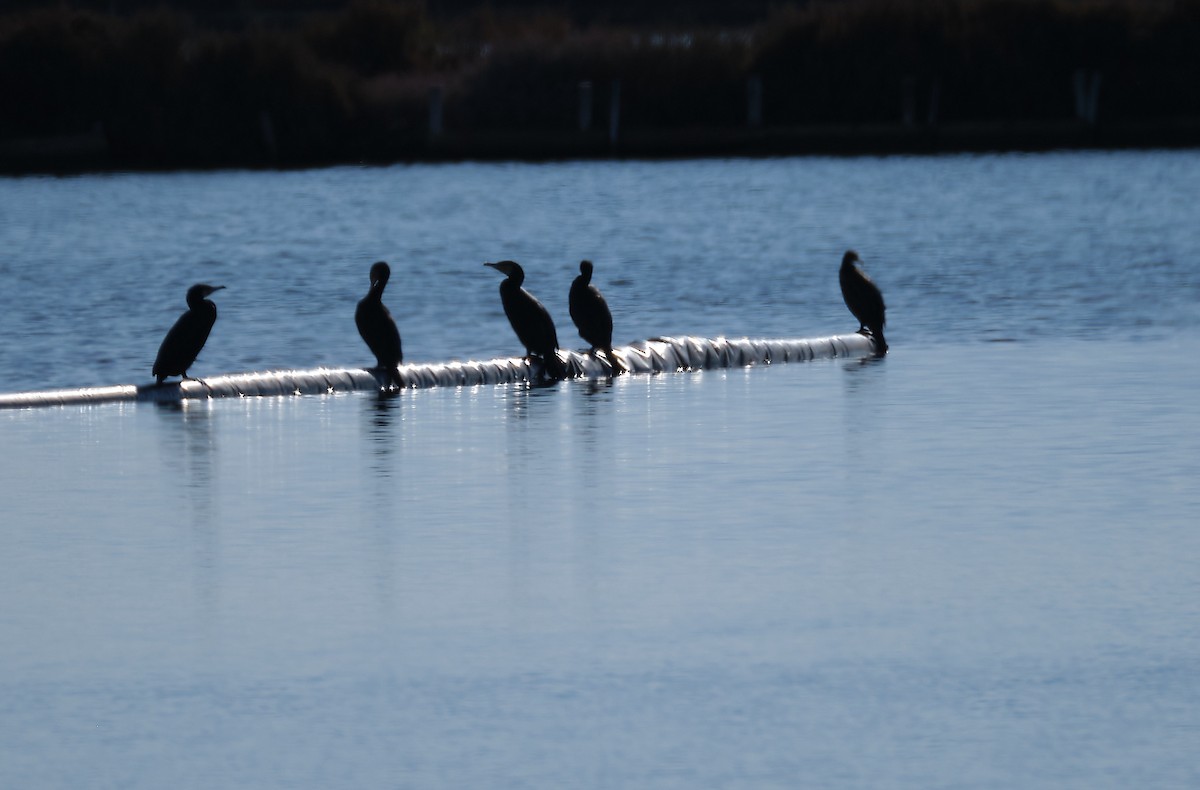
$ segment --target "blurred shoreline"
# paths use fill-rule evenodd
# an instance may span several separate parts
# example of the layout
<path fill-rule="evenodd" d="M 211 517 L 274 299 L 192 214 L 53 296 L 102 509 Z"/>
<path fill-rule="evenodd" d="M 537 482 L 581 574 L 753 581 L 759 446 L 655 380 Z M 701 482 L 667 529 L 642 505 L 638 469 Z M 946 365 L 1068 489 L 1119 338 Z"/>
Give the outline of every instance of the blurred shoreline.
<path fill-rule="evenodd" d="M 80 135 L 0 141 L 0 175 L 56 175 L 92 172 L 196 170 L 234 168 L 259 169 L 292 169 L 313 167 L 473 161 L 515 161 L 533 162 L 580 159 L 647 159 L 803 156 L 921 155 L 1062 150 L 1103 150 L 1200 147 L 1200 118 L 1169 121 L 1114 123 L 1099 128 L 1073 121 L 950 125 L 933 128 L 912 128 L 901 124 L 743 129 L 627 130 L 615 144 L 603 132 L 450 131 L 422 140 L 402 138 L 354 156 L 280 162 L 269 157 L 200 163 L 184 160 L 149 163 L 126 162 L 112 155 L 102 128 Z"/>
<path fill-rule="evenodd" d="M 834 0 L 778 6 L 751 3 L 736 21 L 716 19 L 737 4 L 708 3 L 707 21 L 648 1 L 641 18 L 633 4 L 582 8 L 569 2 L 536 7 L 510 3 L 439 5 L 410 0 L 243 0 L 234 14 L 179 1 L 165 5 L 28 2 L 22 10 L 0 12 L 0 173 L 313 166 L 414 161 L 939 153 L 1077 148 L 1200 147 L 1200 0 Z"/>

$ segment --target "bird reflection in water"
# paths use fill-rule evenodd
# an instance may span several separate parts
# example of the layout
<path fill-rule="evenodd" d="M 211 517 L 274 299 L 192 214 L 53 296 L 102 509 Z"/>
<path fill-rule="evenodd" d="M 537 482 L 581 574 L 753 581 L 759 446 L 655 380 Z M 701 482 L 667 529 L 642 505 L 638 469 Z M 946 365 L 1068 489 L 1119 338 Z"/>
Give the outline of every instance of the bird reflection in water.
<path fill-rule="evenodd" d="M 189 489 L 209 493 L 215 477 L 213 470 L 216 442 L 213 431 L 213 404 L 211 400 L 182 399 L 178 401 L 155 401 L 156 412 L 168 422 L 182 426 L 182 431 L 179 435 L 180 442 L 167 441 L 164 446 L 170 449 L 164 456 L 164 464 L 176 465 L 182 462 L 183 467 L 177 477 L 184 480 Z M 184 452 L 177 452 L 181 442 Z"/>
<path fill-rule="evenodd" d="M 536 416 L 541 411 L 535 403 L 540 400 L 544 400 L 547 407 L 552 403 L 552 398 L 556 397 L 560 385 L 567 386 L 571 384 L 552 380 L 544 380 L 531 382 L 519 382 L 507 386 L 508 394 L 506 399 L 508 416 L 521 420 Z"/>
<path fill-rule="evenodd" d="M 187 525 L 187 541 L 191 548 L 193 583 L 203 622 L 214 623 L 219 615 L 221 576 L 221 532 L 223 520 L 215 505 L 219 480 L 218 462 L 221 456 L 217 448 L 215 409 L 212 400 L 183 399 L 179 401 L 158 401 L 153 406 L 164 424 L 163 432 L 172 437 L 161 444 L 163 465 L 173 472 L 171 479 L 182 480 L 188 494 L 183 503 L 190 517 L 180 520 L 180 526 Z"/>
<path fill-rule="evenodd" d="M 396 468 L 402 453 L 395 452 L 401 447 L 400 429 L 405 403 L 403 390 L 384 390 L 361 394 L 366 437 L 372 452 L 359 454 L 365 466 L 364 505 L 358 526 L 372 547 L 364 573 L 372 581 L 380 611 L 392 616 L 397 605 L 396 584 L 396 550 L 394 532 L 398 523 L 395 512 L 398 483 L 402 486 L 404 479 Z"/>
<path fill-rule="evenodd" d="M 888 379 L 885 374 L 887 358 L 881 355 L 846 360 L 843 365 L 845 374 L 842 378 L 844 391 L 843 422 L 846 434 L 845 447 L 847 455 L 852 461 L 852 469 L 877 467 L 878 447 L 878 437 L 885 435 L 889 412 L 887 405 L 886 383 Z"/>
<path fill-rule="evenodd" d="M 883 370 L 882 366 L 886 365 L 887 358 L 882 355 L 870 355 L 872 356 L 861 357 L 844 360 L 842 367 L 847 374 L 844 380 L 845 388 L 848 395 L 854 397 L 862 397 L 858 394 L 864 390 L 874 390 L 878 385 L 879 378 L 876 374 Z"/>
<path fill-rule="evenodd" d="M 402 418 L 403 390 L 381 390 L 364 397 L 365 411 L 367 418 L 367 433 L 372 445 L 374 458 L 385 459 L 391 455 L 396 437 L 396 425 Z M 387 476 L 391 473 L 389 468 L 386 464 L 373 469 L 379 474 Z"/>
<path fill-rule="evenodd" d="M 575 416 L 572 420 L 573 431 L 579 438 L 581 447 L 591 450 L 604 436 L 613 434 L 614 426 L 613 420 L 614 382 L 613 377 L 605 376 L 574 382 L 573 387 L 579 397 L 575 398 Z"/>
<path fill-rule="evenodd" d="M 594 396 L 602 394 L 608 394 L 613 386 L 614 382 L 612 377 L 594 377 L 585 380 L 579 390 L 586 396 Z"/>

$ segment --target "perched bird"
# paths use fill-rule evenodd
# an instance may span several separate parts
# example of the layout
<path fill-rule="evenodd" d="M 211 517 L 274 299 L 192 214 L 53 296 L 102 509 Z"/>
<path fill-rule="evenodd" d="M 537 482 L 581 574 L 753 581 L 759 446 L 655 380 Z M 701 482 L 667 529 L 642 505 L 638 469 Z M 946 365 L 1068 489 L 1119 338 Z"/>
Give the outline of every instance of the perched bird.
<path fill-rule="evenodd" d="M 549 313 L 543 304 L 527 290 L 523 288 L 524 274 L 522 267 L 514 261 L 507 260 L 501 262 L 483 264 L 497 270 L 506 275 L 499 288 L 504 310 L 521 343 L 525 346 L 528 356 L 539 355 L 545 363 L 547 372 L 554 378 L 564 378 L 566 374 L 565 366 L 557 357 L 558 344 L 555 326 Z"/>
<path fill-rule="evenodd" d="M 569 311 L 581 337 L 591 345 L 593 354 L 599 349 L 604 351 L 614 373 L 624 370 L 613 351 L 612 344 L 612 334 L 613 326 L 611 313 L 603 296 L 595 285 L 590 284 L 593 271 L 593 263 L 587 259 L 580 262 L 580 274 L 573 280 L 569 293 Z"/>
<path fill-rule="evenodd" d="M 851 312 L 860 322 L 859 332 L 870 335 L 875 341 L 877 352 L 884 355 L 888 349 L 883 330 L 886 323 L 885 314 L 886 307 L 880 290 L 870 278 L 856 265 L 860 260 L 856 251 L 850 250 L 844 254 L 839 273 L 839 280 L 844 301 Z"/>
<path fill-rule="evenodd" d="M 204 346 L 217 317 L 216 305 L 205 298 L 225 286 L 213 286 L 205 284 L 195 284 L 188 289 L 186 299 L 189 309 L 183 313 L 167 333 L 159 349 L 152 371 L 158 385 L 170 376 L 179 375 L 186 380 L 188 370 Z"/>
<path fill-rule="evenodd" d="M 390 266 L 385 262 L 380 261 L 372 265 L 369 275 L 370 287 L 367 295 L 358 302 L 355 314 L 355 320 L 359 333 L 376 358 L 378 369 L 385 372 L 388 384 L 401 385 L 398 369 L 403 360 L 401 338 L 397 327 L 388 309 L 382 302 L 382 295 L 390 277 Z"/>

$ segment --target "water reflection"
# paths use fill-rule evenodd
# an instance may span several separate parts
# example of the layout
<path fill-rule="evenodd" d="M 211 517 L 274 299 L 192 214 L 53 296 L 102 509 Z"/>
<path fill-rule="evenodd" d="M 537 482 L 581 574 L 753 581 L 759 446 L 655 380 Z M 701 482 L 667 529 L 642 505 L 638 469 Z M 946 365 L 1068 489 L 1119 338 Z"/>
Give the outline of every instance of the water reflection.
<path fill-rule="evenodd" d="M 160 402 L 155 404 L 155 412 L 167 423 L 180 426 L 182 430 L 171 432 L 177 435 L 178 443 L 168 441 L 163 445 L 165 465 L 178 469 L 177 479 L 183 480 L 190 491 L 201 494 L 195 501 L 212 503 L 211 489 L 214 479 L 214 461 L 216 446 L 213 424 L 213 400 L 184 400 L 179 402 Z"/>
<path fill-rule="evenodd" d="M 396 438 L 395 424 L 401 420 L 404 390 L 382 390 L 364 399 L 366 417 L 366 431 L 372 450 L 372 456 L 381 461 L 386 459 L 392 455 Z M 390 466 L 386 462 L 372 465 L 372 472 L 387 478 L 390 474 Z"/>
<path fill-rule="evenodd" d="M 885 364 L 890 357 L 884 356 L 869 356 L 846 360 L 842 367 L 848 374 L 861 374 L 876 366 Z M 853 389 L 860 381 L 852 375 L 845 379 L 849 389 Z"/>
<path fill-rule="evenodd" d="M 550 381 L 520 382 L 504 386 L 503 389 L 507 396 L 508 415 L 520 421 L 536 413 L 531 411 L 532 405 L 536 400 L 551 398 L 557 393 L 560 387 L 569 386 L 571 382 Z"/>
<path fill-rule="evenodd" d="M 610 392 L 614 382 L 614 377 L 597 377 L 595 378 L 589 378 L 579 383 L 578 389 L 586 396 L 593 396 Z"/>
<path fill-rule="evenodd" d="M 576 451 L 570 501 L 570 538 L 571 577 L 577 599 L 582 607 L 581 613 L 589 623 L 600 619 L 600 567 L 604 553 L 600 537 L 610 519 L 617 520 L 625 516 L 623 498 L 615 495 L 614 485 L 604 486 L 599 482 L 613 479 L 617 465 L 619 422 L 622 417 L 617 408 L 613 377 L 603 377 L 574 382 L 570 433 Z"/>
<path fill-rule="evenodd" d="M 886 418 L 886 406 L 881 403 L 884 396 L 883 389 L 886 384 L 886 366 L 891 356 L 879 357 L 874 356 L 844 361 L 842 381 L 845 394 L 843 406 L 843 425 L 846 433 L 845 450 L 848 462 L 846 469 L 851 471 L 871 467 Z"/>
<path fill-rule="evenodd" d="M 520 785 L 549 748 L 564 754 L 620 753 L 640 743 L 636 766 L 608 784 L 633 785 L 664 758 L 663 731 L 684 765 L 790 760 L 798 743 L 817 743 L 794 761 L 859 766 L 863 738 L 909 754 L 913 721 L 939 736 L 965 732 L 950 759 L 968 760 L 999 731 L 1016 734 L 1001 746 L 1013 754 L 1027 747 L 1028 709 L 1037 708 L 1047 726 L 1118 753 L 1131 726 L 1164 743 L 1194 730 L 1194 710 L 1171 703 L 1190 694 L 1195 599 L 1197 415 L 1186 407 L 1199 382 L 1185 338 L 1170 346 L 948 344 L 880 360 L 801 363 L 738 371 L 572 382 L 555 394 L 504 387 L 442 388 L 382 399 L 366 393 L 151 407 L 139 404 L 0 413 L 7 485 L 0 488 L 0 658 L 16 696 L 0 713 L 0 764 L 27 769 L 10 786 L 83 786 L 97 771 L 121 773 L 113 742 L 142 743 L 155 786 L 173 786 L 196 765 L 234 765 L 256 786 L 270 786 L 283 759 L 308 776 L 347 775 L 363 786 L 386 784 L 361 766 L 396 775 L 421 764 L 426 786 Z M 912 759 L 913 787 L 928 786 L 946 765 Z M 559 787 L 579 771 L 569 759 L 555 774 L 524 783 Z M 1040 776 L 1059 768 L 1061 748 L 1035 753 Z M 1106 704 L 1115 695 L 1145 701 L 1140 718 Z M 1029 773 L 984 777 L 994 786 L 1029 786 Z M 477 769 L 455 759 L 458 745 L 485 758 Z M 1079 665 L 1078 682 L 1058 683 L 1059 668 Z M 66 741 L 76 757 L 55 775 L 55 766 Z M 958 702 L 997 696 L 986 713 Z M 1100 769 L 1071 786 L 1105 785 Z M 706 785 L 698 770 L 679 783 Z M 754 717 L 769 723 L 742 738 Z"/>
<path fill-rule="evenodd" d="M 503 471 L 504 485 L 501 494 L 504 510 L 496 513 L 498 523 L 507 523 L 507 595 L 512 627 L 524 627 L 524 619 L 533 611 L 537 579 L 531 559 L 538 544 L 562 525 L 557 513 L 573 495 L 549 483 L 568 461 L 564 456 L 570 437 L 561 415 L 566 390 L 573 382 L 555 382 L 549 386 L 520 383 L 503 387 L 497 394 L 504 399 L 503 412 L 505 451 L 496 458 Z"/>
<path fill-rule="evenodd" d="M 886 365 L 891 356 L 874 356 L 845 360 L 841 364 L 843 372 L 842 380 L 848 407 L 853 411 L 870 410 L 871 401 L 878 398 L 878 389 L 886 379 L 884 375 Z"/>
<path fill-rule="evenodd" d="M 154 412 L 165 426 L 166 441 L 158 443 L 162 465 L 169 472 L 167 479 L 180 481 L 186 494 L 188 538 L 192 553 L 193 588 L 201 615 L 200 620 L 207 628 L 216 624 L 220 603 L 221 571 L 222 516 L 216 504 L 219 500 L 219 459 L 214 402 L 210 400 L 184 400 L 179 402 L 160 402 L 155 404 Z"/>
<path fill-rule="evenodd" d="M 401 429 L 407 393 L 403 390 L 381 391 L 362 396 L 363 423 L 370 452 L 364 455 L 370 482 L 360 520 L 370 551 L 371 576 L 376 600 L 382 612 L 393 614 L 396 606 L 396 544 L 395 489 L 399 471 L 397 467 L 402 450 Z"/>
<path fill-rule="evenodd" d="M 573 433 L 584 450 L 591 449 L 597 441 L 597 436 L 605 430 L 611 431 L 613 427 L 612 423 L 613 379 L 608 377 L 576 382 L 572 386 L 577 397 L 573 398 L 575 416 L 573 420 Z M 602 413 L 608 417 L 603 423 L 597 422 Z"/>

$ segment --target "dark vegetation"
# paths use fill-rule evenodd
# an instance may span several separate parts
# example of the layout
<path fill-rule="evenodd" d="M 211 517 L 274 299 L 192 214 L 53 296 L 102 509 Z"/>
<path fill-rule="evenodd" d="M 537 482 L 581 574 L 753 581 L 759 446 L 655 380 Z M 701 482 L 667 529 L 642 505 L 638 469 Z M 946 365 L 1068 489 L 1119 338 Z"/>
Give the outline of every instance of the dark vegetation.
<path fill-rule="evenodd" d="M 833 139 L 848 139 L 868 128 L 933 145 L 953 140 L 950 130 L 978 126 L 1001 130 L 1059 124 L 1090 131 L 1071 140 L 1101 139 L 1105 129 L 1136 129 L 1129 142 L 1153 142 L 1153 129 L 1176 129 L 1173 142 L 1200 143 L 1200 0 L 844 0 L 780 6 L 767 2 L 627 0 L 592 3 L 357 0 L 196 0 L 163 4 L 130 0 L 46 4 L 10 1 L 0 9 L 0 165 L 12 169 L 83 157 L 83 164 L 142 167 L 313 163 L 423 157 L 457 153 L 486 155 L 498 139 L 519 155 L 633 151 L 638 134 L 655 139 L 662 153 L 704 134 L 718 151 L 772 139 L 799 150 L 814 139 L 797 130 L 826 129 Z M 619 80 L 620 137 L 608 139 L 612 85 Z M 761 86 L 761 123 L 748 124 L 750 80 Z M 590 130 L 581 131 L 580 85 L 591 83 Z M 437 91 L 443 108 L 441 130 L 430 131 L 430 96 Z M 1090 113 L 1079 103 L 1090 91 L 1099 98 Z"/>

